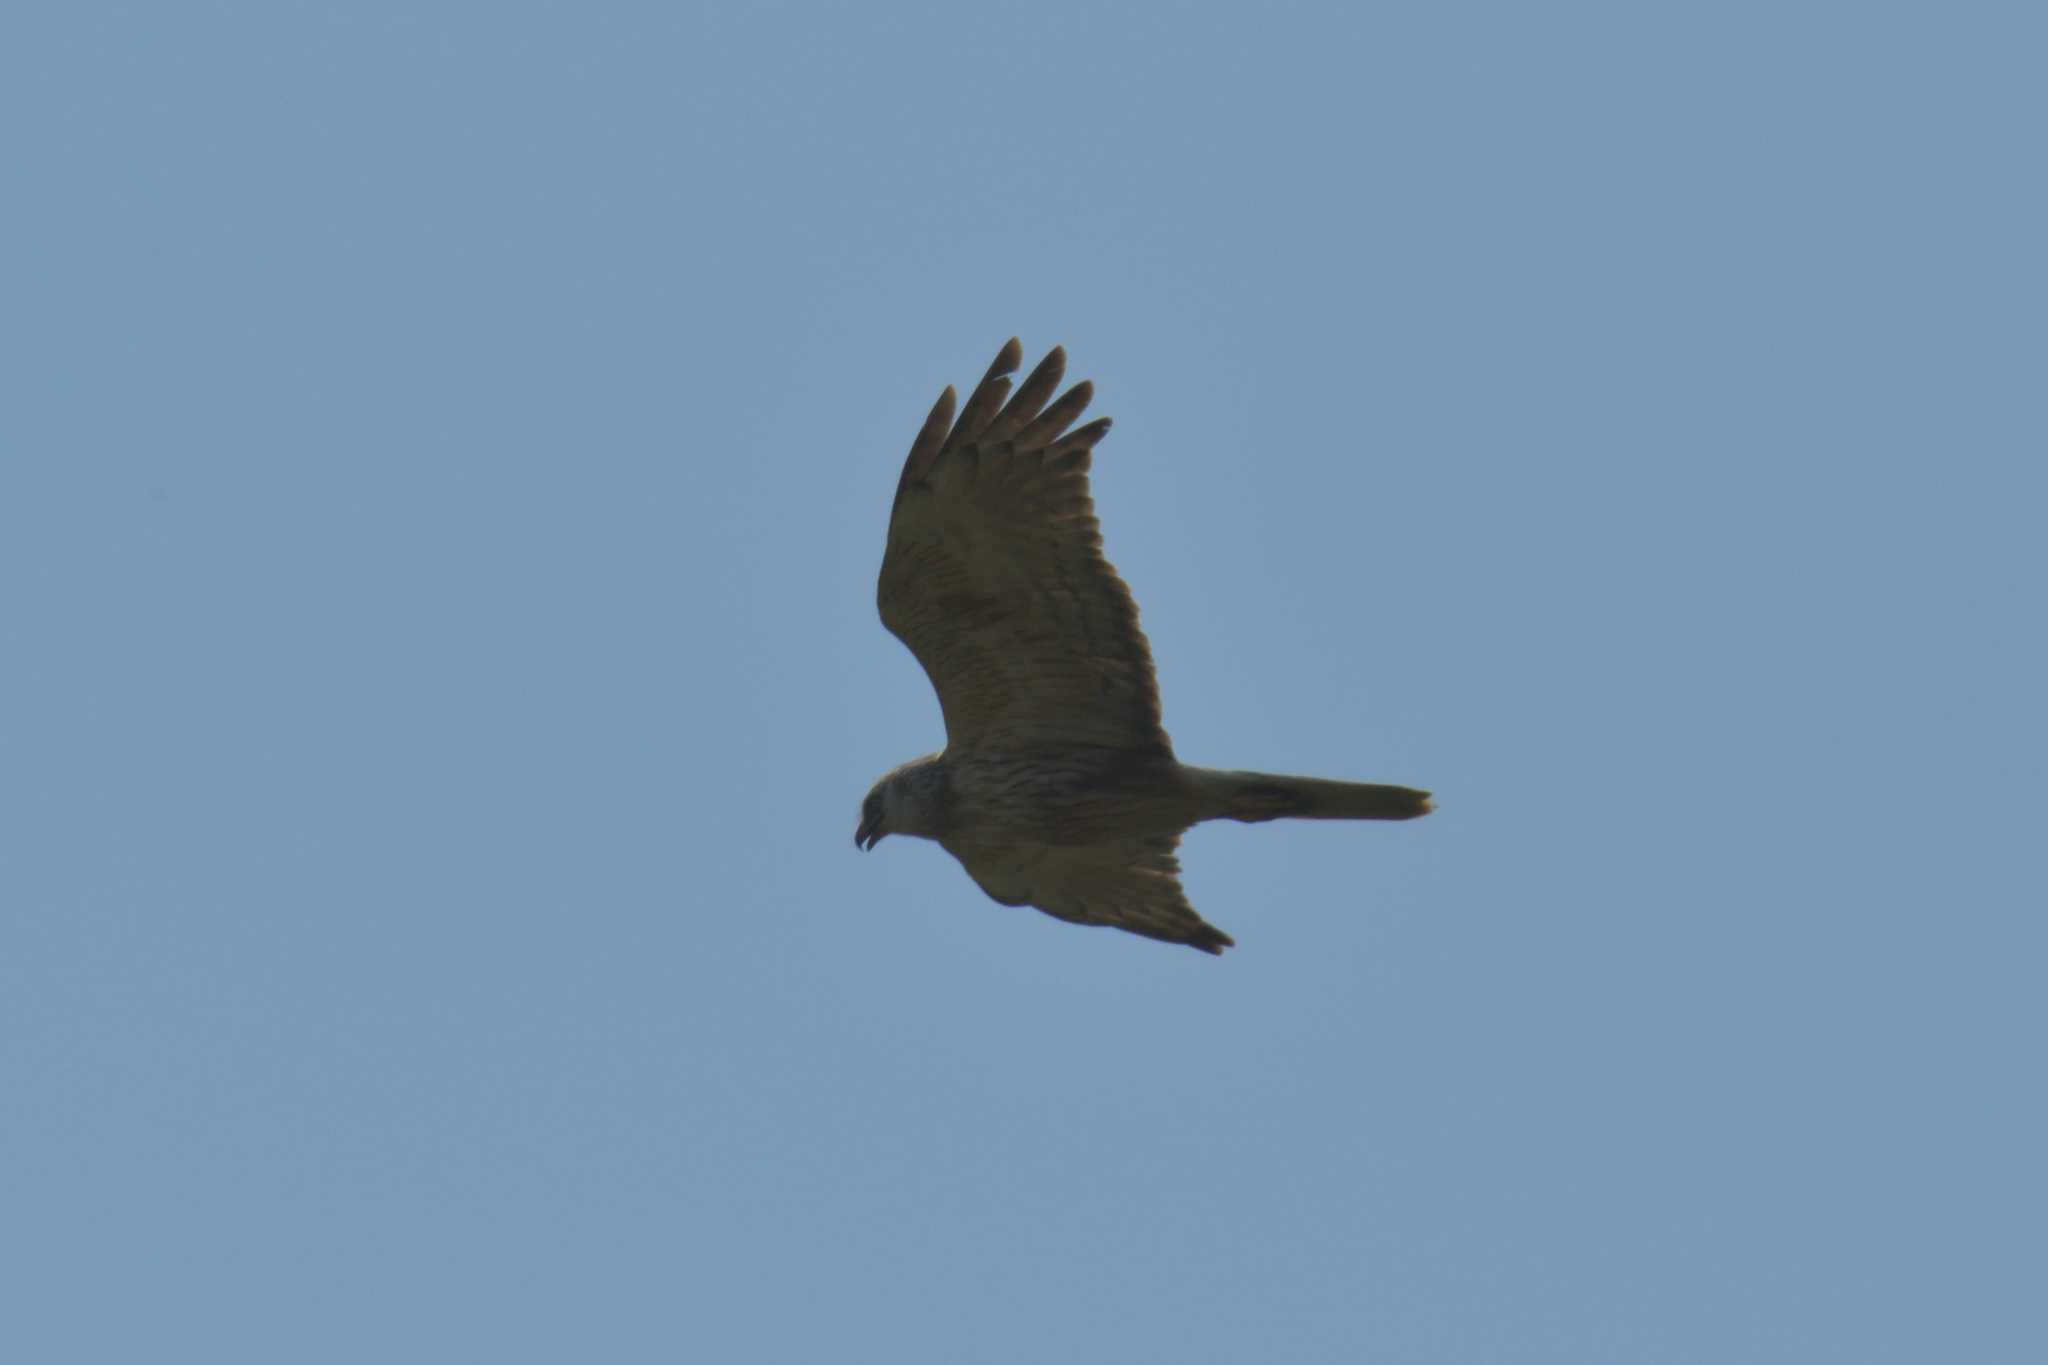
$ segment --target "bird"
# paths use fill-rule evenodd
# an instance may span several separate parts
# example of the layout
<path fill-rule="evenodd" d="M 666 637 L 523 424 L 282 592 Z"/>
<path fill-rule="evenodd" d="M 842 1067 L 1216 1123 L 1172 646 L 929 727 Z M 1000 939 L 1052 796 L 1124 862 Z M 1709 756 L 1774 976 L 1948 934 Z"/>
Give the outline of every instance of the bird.
<path fill-rule="evenodd" d="M 1183 832 L 1199 822 L 1223 819 L 1252 823 L 1276 819 L 1409 820 L 1433 810 L 1432 794 L 1416 788 L 1201 767 L 1178 762 L 1163 723 L 1154 663 L 1131 590 L 1105 557 L 1089 479 L 1093 451 L 1112 426 L 1106 417 L 1073 427 L 1094 397 L 1084 380 L 1057 397 L 1067 358 L 1057 346 L 1010 392 L 1024 352 L 1013 336 L 956 414 L 956 391 L 946 386 L 910 447 L 894 496 L 877 593 L 881 622 L 916 656 L 938 697 L 946 735 L 945 749 L 900 765 L 877 780 L 864 799 L 854 842 L 865 852 L 893 833 L 937 841 L 992 900 L 1081 925 L 1106 926 L 1219 956 L 1236 941 L 1196 913 L 1183 889 L 1177 851 Z"/>

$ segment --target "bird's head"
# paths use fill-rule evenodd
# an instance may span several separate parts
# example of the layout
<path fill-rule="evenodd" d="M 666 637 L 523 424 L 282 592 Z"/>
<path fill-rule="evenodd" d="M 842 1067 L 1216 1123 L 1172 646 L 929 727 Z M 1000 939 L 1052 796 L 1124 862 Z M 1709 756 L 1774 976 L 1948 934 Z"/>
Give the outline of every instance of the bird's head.
<path fill-rule="evenodd" d="M 856 845 L 865 851 L 869 850 L 890 832 L 887 825 L 887 806 L 885 794 L 890 778 L 886 776 L 874 785 L 863 800 L 861 815 L 855 838 Z"/>
<path fill-rule="evenodd" d="M 861 819 L 856 834 L 856 844 L 866 851 L 888 834 L 905 834 L 937 839 L 948 825 L 950 778 L 941 755 L 935 754 L 904 764 L 887 774 L 874 785 L 863 801 Z"/>

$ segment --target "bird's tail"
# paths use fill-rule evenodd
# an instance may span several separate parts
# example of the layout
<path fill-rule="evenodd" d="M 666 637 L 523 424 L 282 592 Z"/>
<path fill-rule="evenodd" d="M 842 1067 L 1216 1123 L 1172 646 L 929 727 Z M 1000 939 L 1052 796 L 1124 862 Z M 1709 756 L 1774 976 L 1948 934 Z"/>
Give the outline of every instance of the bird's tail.
<path fill-rule="evenodd" d="M 1405 820 L 1428 814 L 1434 808 L 1430 792 L 1398 786 L 1192 767 L 1183 769 L 1193 777 L 1200 798 L 1201 820 L 1230 819 L 1245 822 L 1261 822 L 1281 818 L 1318 819 Z"/>

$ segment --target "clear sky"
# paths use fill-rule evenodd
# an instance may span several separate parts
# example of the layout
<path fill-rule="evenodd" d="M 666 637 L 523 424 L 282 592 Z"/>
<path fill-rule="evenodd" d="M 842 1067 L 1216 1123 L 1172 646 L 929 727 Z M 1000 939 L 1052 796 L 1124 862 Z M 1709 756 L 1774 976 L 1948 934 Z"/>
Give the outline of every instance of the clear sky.
<path fill-rule="evenodd" d="M 2026 5 L 100 5 L 19 5 L 0 24 L 0 364 L 0 1356 L 24 1361 L 1769 1362 L 2043 1360 L 2044 733 L 2044 21 Z M 874 615 L 874 578 L 899 461 L 940 387 L 971 382 L 1013 332 L 1033 359 L 1058 342 L 1119 424 L 1096 458 L 1107 548 L 1142 603 L 1176 747 L 1191 762 L 1413 783 L 1438 792 L 1440 813 L 1406 826 L 1203 826 L 1183 848 L 1192 901 L 1241 945 L 1222 959 L 993 905 L 934 845 L 851 846 L 860 798 L 878 773 L 943 741 L 929 686 Z"/>

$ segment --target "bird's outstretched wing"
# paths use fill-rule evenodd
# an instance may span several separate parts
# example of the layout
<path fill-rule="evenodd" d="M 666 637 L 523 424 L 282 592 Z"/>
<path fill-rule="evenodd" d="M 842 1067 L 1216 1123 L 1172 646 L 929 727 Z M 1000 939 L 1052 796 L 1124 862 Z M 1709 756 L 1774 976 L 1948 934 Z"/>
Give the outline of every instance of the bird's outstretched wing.
<path fill-rule="evenodd" d="M 1009 397 L 1023 351 L 1012 338 L 954 420 L 955 391 L 946 388 L 907 457 L 896 496 L 877 592 L 883 623 L 912 650 L 940 698 L 951 752 L 996 749 L 1014 752 L 1074 746 L 1171 751 L 1162 723 L 1153 663 L 1130 590 L 1104 557 L 1088 479 L 1092 448 L 1111 426 L 1106 417 L 1067 431 L 1092 397 L 1092 385 L 1081 381 L 1048 405 L 1064 374 L 1065 353 L 1056 347 Z"/>
<path fill-rule="evenodd" d="M 1045 846 L 1019 850 L 989 849 L 955 850 L 967 871 L 989 896 L 1006 905 L 1030 905 L 1067 922 L 1112 927 L 1162 941 L 1183 944 L 1217 955 L 1235 943 L 1229 935 L 1204 921 L 1188 902 L 1179 879 L 1178 835 L 1155 835 L 1085 845 Z"/>

